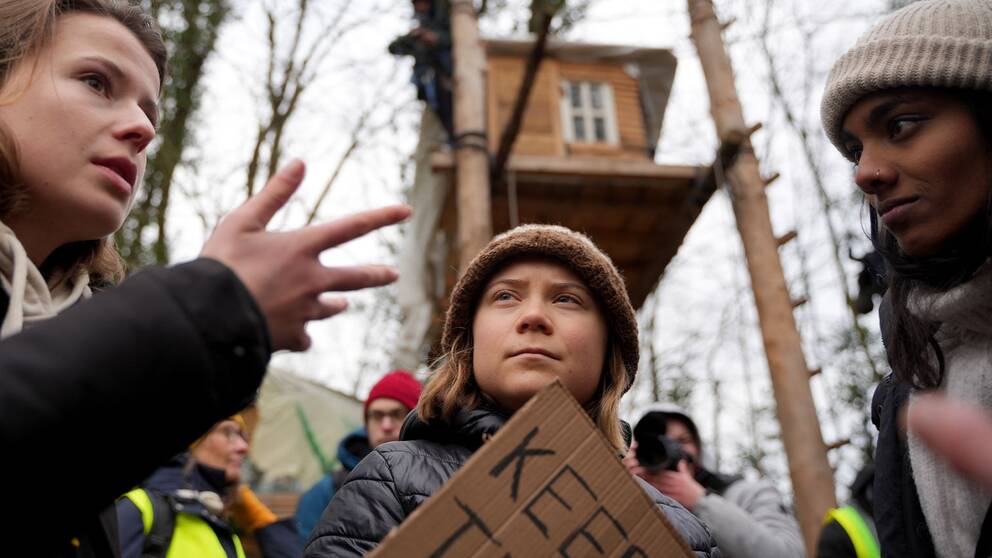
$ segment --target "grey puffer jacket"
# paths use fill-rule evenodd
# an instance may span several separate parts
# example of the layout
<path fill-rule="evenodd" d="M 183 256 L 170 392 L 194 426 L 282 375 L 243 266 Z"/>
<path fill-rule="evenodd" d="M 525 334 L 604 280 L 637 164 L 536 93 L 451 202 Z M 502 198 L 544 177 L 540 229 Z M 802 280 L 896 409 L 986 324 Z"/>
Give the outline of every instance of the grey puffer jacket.
<path fill-rule="evenodd" d="M 698 501 L 692 511 L 710 526 L 715 538 L 729 556 L 733 558 L 804 558 L 806 553 L 798 525 L 794 516 L 786 507 L 781 495 L 772 483 L 766 480 L 750 481 L 741 479 L 732 482 L 719 494 L 710 491 Z"/>
<path fill-rule="evenodd" d="M 432 495 L 456 472 L 482 443 L 505 423 L 508 417 L 489 408 L 458 412 L 450 424 L 425 424 L 412 412 L 404 425 L 400 441 L 380 445 L 356 467 L 325 510 L 306 547 L 304 556 L 308 558 L 360 556 L 372 550 L 386 535 Z M 680 533 L 697 557 L 723 558 L 716 543 L 703 523 L 679 504 L 638 479 L 671 523 Z"/>

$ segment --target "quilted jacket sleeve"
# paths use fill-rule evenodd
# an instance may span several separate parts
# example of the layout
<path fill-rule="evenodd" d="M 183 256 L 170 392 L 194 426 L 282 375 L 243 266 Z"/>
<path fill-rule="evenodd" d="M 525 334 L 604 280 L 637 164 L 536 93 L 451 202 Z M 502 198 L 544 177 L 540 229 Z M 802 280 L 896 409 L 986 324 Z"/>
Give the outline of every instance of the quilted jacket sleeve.
<path fill-rule="evenodd" d="M 361 556 L 373 549 L 390 531 L 404 520 L 406 513 L 396 492 L 395 484 L 389 464 L 379 451 L 372 451 L 351 473 L 342 487 L 338 490 L 321 517 L 308 542 L 304 554 L 306 558 L 329 557 L 354 557 Z"/>
<path fill-rule="evenodd" d="M 778 490 L 768 481 L 753 482 L 742 480 L 731 485 L 724 495 L 708 494 L 701 498 L 692 511 L 709 526 L 719 544 L 737 558 L 801 558 L 805 556 L 805 550 L 796 519 L 786 507 Z"/>
<path fill-rule="evenodd" d="M 672 525 L 681 535 L 697 558 L 723 558 L 723 555 L 718 547 L 716 542 L 705 524 L 680 504 L 669 497 L 664 495 L 644 480 L 636 476 L 634 477 L 654 501 Z"/>

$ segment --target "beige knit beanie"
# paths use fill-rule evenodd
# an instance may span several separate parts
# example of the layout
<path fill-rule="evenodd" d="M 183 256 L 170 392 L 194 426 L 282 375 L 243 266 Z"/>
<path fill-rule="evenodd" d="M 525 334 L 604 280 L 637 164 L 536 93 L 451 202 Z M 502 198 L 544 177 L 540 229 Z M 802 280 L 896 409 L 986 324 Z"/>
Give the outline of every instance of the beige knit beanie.
<path fill-rule="evenodd" d="M 561 226 L 529 224 L 516 227 L 497 236 L 475 257 L 454 287 L 444 324 L 440 349 L 443 355 L 451 351 L 456 335 L 470 330 L 478 300 L 490 278 L 511 261 L 529 257 L 545 257 L 560 262 L 579 276 L 598 299 L 610 330 L 611 338 L 617 345 L 627 371 L 626 391 L 633 383 L 639 362 L 638 328 L 635 315 L 622 277 L 608 256 L 584 235 Z"/>
<path fill-rule="evenodd" d="M 854 47 L 837 61 L 830 72 L 821 105 L 821 120 L 828 138 L 845 155 L 841 134 L 843 120 L 853 105 L 865 95 L 882 90 L 905 87 L 936 87 L 992 91 L 992 0 L 923 0 L 909 5 L 888 16 L 858 40 Z"/>

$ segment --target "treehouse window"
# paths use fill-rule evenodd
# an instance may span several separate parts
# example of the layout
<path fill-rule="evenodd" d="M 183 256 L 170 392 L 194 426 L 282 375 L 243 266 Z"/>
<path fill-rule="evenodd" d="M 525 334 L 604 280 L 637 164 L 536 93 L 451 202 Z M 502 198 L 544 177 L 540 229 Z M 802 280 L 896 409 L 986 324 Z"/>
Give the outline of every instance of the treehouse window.
<path fill-rule="evenodd" d="M 579 81 L 563 81 L 562 86 L 562 100 L 561 105 L 563 126 L 567 143 L 618 144 L 618 136 L 612 91 L 609 85 L 601 82 Z"/>

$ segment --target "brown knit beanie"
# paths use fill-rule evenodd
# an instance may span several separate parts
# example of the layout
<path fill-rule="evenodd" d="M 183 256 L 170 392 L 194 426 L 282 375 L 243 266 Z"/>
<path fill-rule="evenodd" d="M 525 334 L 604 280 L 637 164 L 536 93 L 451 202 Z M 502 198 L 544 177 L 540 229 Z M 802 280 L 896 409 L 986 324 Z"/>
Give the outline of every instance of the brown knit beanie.
<path fill-rule="evenodd" d="M 478 301 L 489 279 L 502 268 L 514 260 L 529 257 L 546 257 L 561 263 L 579 276 L 598 300 L 610 329 L 611 338 L 617 345 L 627 371 L 626 391 L 633 383 L 639 362 L 638 328 L 635 315 L 622 277 L 608 256 L 603 252 L 586 236 L 561 226 L 528 224 L 519 226 L 495 237 L 472 261 L 453 289 L 444 325 L 441 343 L 442 355 L 449 352 L 457 334 L 470 331 Z"/>
<path fill-rule="evenodd" d="M 923 0 L 909 5 L 888 16 L 858 40 L 854 47 L 835 63 L 828 78 L 821 105 L 821 118 L 824 129 L 831 142 L 846 156 L 841 136 L 842 122 L 853 105 L 865 95 L 883 90 L 906 87 L 935 87 L 992 91 L 992 0 Z"/>

